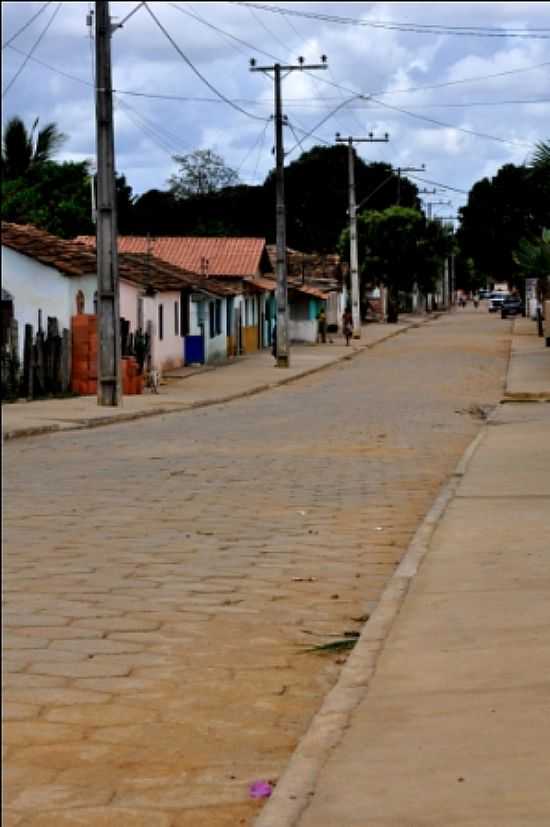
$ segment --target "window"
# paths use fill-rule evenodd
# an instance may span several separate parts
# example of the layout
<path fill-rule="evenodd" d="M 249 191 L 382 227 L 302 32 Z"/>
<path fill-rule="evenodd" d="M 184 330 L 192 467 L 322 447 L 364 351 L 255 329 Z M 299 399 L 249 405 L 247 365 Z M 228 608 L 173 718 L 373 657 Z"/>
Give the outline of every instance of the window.
<path fill-rule="evenodd" d="M 220 335 L 222 332 L 222 300 L 216 300 L 215 305 L 215 325 L 216 335 Z"/>
<path fill-rule="evenodd" d="M 143 331 L 144 327 L 144 301 L 143 297 L 137 297 L 137 329 Z"/>
<path fill-rule="evenodd" d="M 215 333 L 215 307 L 213 302 L 209 302 L 209 334 L 210 338 L 214 338 L 216 334 Z"/>
<path fill-rule="evenodd" d="M 226 332 L 227 336 L 233 335 L 233 298 L 226 298 Z"/>
<path fill-rule="evenodd" d="M 179 334 L 179 302 L 175 301 L 177 302 L 174 302 L 174 332 L 177 337 Z"/>
<path fill-rule="evenodd" d="M 158 308 L 158 334 L 159 340 L 163 340 L 163 306 L 161 303 Z"/>

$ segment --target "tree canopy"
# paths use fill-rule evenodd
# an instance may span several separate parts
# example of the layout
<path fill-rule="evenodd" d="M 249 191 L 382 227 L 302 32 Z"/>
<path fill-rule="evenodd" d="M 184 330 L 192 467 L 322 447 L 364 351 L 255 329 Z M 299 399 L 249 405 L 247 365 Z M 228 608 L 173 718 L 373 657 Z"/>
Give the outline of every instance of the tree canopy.
<path fill-rule="evenodd" d="M 179 167 L 178 172 L 169 178 L 170 190 L 176 199 L 183 199 L 195 196 L 204 196 L 217 192 L 225 187 L 234 186 L 239 183 L 238 173 L 226 165 L 222 157 L 209 149 L 199 149 L 185 155 L 176 155 L 172 157 Z"/>
<path fill-rule="evenodd" d="M 3 136 L 1 155 L 1 170 L 3 179 L 12 180 L 23 176 L 51 159 L 66 140 L 67 136 L 60 132 L 54 123 L 50 123 L 38 131 L 39 119 L 35 120 L 29 131 L 20 117 L 16 116 L 7 121 Z"/>
<path fill-rule="evenodd" d="M 550 226 L 550 178 L 548 162 L 548 143 L 542 143 L 534 155 L 531 165 L 517 166 L 510 164 L 502 166 L 493 178 L 485 178 L 477 182 L 470 192 L 466 206 L 460 209 L 461 223 L 457 235 L 462 258 L 472 260 L 477 280 L 493 282 L 507 279 L 512 285 L 522 278 L 521 268 L 514 254 L 522 239 L 539 238 L 544 227 Z"/>

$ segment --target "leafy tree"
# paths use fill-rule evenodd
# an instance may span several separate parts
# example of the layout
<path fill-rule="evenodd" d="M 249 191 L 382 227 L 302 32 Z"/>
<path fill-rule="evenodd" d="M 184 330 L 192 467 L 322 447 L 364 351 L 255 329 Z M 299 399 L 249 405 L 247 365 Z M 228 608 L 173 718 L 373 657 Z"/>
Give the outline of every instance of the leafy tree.
<path fill-rule="evenodd" d="M 169 177 L 170 190 L 177 199 L 184 199 L 194 196 L 204 196 L 216 192 L 225 187 L 236 185 L 239 181 L 237 172 L 226 165 L 222 157 L 211 150 L 197 150 L 186 155 L 176 155 L 172 157 L 180 167 L 178 173 Z"/>
<path fill-rule="evenodd" d="M 358 249 L 362 280 L 366 278 L 385 284 L 388 290 L 388 321 L 395 322 L 398 318 L 398 291 L 410 291 L 417 277 L 419 260 L 417 246 L 425 220 L 421 212 L 412 208 L 394 206 L 381 211 L 371 210 L 361 213 L 357 220 Z M 342 234 L 339 247 L 344 256 L 349 244 L 349 230 L 345 230 Z"/>
<path fill-rule="evenodd" d="M 530 165 L 537 172 L 546 172 L 546 174 L 550 174 L 550 141 L 540 141 L 536 146 L 536 150 L 533 154 Z"/>
<path fill-rule="evenodd" d="M 513 255 L 522 238 L 539 237 L 543 227 L 550 225 L 550 179 L 543 154 L 537 155 L 540 162 L 530 167 L 508 164 L 500 168 L 492 179 L 485 178 L 475 184 L 470 192 L 467 205 L 460 209 L 461 221 L 457 236 L 462 256 L 473 260 L 477 276 L 486 281 L 508 280 L 513 285 L 521 276 L 519 267 Z"/>
<path fill-rule="evenodd" d="M 5 128 L 2 142 L 1 163 L 2 177 L 11 180 L 23 177 L 40 165 L 49 161 L 66 140 L 66 136 L 60 132 L 54 123 L 49 123 L 42 129 L 37 131 L 39 122 L 38 117 L 34 122 L 32 128 L 28 131 L 20 117 L 15 116 L 9 120 Z"/>
<path fill-rule="evenodd" d="M 519 244 L 514 257 L 524 276 L 530 278 L 545 279 L 550 276 L 550 230 L 546 229 L 542 233 L 540 240 L 534 240 L 522 239 Z"/>
<path fill-rule="evenodd" d="M 342 144 L 330 147 L 315 146 L 285 168 L 285 190 L 287 225 L 287 241 L 289 246 L 309 252 L 329 252 L 334 250 L 342 232 L 348 224 L 349 189 L 348 178 L 348 148 Z M 397 197 L 397 177 L 389 165 L 381 163 L 366 164 L 355 152 L 355 179 L 357 204 L 366 199 L 370 209 L 382 210 L 395 204 Z M 275 171 L 269 174 L 264 184 L 265 200 L 268 211 L 271 240 L 274 241 L 275 185 Z M 418 207 L 417 188 L 406 179 L 401 180 L 401 202 L 403 206 Z"/>
<path fill-rule="evenodd" d="M 445 260 L 455 252 L 456 246 L 453 230 L 440 222 L 428 220 L 418 226 L 419 235 L 417 239 L 416 262 L 416 281 L 421 292 L 426 295 L 434 292 L 437 281 L 441 276 Z"/>

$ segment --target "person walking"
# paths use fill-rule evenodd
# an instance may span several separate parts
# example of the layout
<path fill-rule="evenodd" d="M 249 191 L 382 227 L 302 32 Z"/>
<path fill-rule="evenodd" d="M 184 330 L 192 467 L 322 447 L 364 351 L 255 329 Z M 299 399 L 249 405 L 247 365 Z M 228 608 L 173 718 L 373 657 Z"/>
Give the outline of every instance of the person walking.
<path fill-rule="evenodd" d="M 348 305 L 343 315 L 343 333 L 346 339 L 346 346 L 348 346 L 353 333 L 353 318 L 351 309 Z"/>
<path fill-rule="evenodd" d="M 324 308 L 321 308 L 318 314 L 317 319 L 318 324 L 317 339 L 317 343 L 326 343 L 326 329 L 327 325 L 326 314 Z"/>

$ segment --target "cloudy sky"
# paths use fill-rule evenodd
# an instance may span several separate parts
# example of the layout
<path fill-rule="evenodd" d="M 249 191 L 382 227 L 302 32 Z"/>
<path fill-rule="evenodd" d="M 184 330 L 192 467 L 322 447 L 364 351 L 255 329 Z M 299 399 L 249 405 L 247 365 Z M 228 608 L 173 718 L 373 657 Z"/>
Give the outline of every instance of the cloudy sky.
<path fill-rule="evenodd" d="M 112 46 L 117 170 L 125 174 L 136 195 L 152 188 L 165 189 L 167 179 L 177 168 L 171 156 L 207 147 L 219 153 L 245 183 L 260 183 L 273 165 L 273 83 L 270 75 L 249 71 L 250 57 L 263 67 L 278 62 L 295 65 L 299 56 L 316 65 L 324 53 L 328 59 L 326 71 L 291 72 L 283 82 L 284 111 L 290 122 L 284 133 L 289 162 L 316 144 L 331 145 L 337 133 L 359 137 L 389 133 L 389 143 L 361 143 L 357 149 L 365 161 L 383 161 L 399 167 L 427 167 L 424 173 L 412 172 L 419 188 L 438 191 L 424 194 L 425 200 L 453 202 L 433 206 L 434 214 L 451 215 L 465 202 L 469 188 L 480 178 L 494 175 L 502 164 L 528 162 L 536 142 L 550 138 L 550 4 L 524 2 L 338 2 L 255 2 L 152 2 L 141 6 L 113 36 Z M 17 113 L 29 126 L 37 116 L 42 125 L 53 120 L 69 136 L 59 159 L 93 159 L 95 151 L 92 30 L 85 23 L 94 2 L 3 2 L 3 123 Z M 120 22 L 139 4 L 111 1 L 111 15 Z"/>

